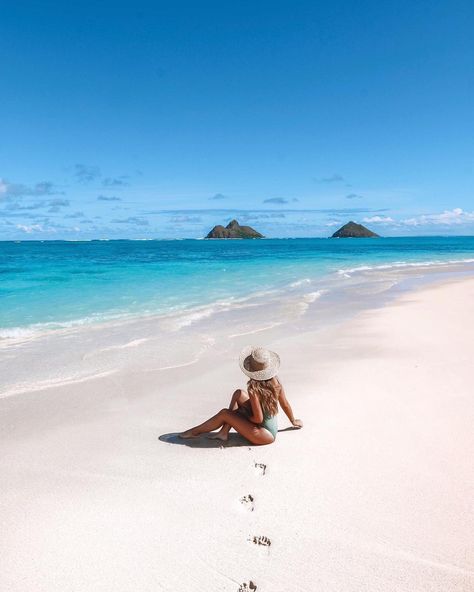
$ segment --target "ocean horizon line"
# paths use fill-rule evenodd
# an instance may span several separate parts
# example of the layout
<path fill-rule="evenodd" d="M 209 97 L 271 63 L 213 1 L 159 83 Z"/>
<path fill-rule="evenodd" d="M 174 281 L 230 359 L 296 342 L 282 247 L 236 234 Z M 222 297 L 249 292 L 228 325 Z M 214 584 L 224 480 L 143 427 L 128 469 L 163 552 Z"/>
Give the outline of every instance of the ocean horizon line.
<path fill-rule="evenodd" d="M 0 243 L 22 243 L 26 242 L 30 243 L 34 242 L 41 243 L 49 242 L 53 243 L 62 242 L 118 242 L 122 241 L 135 242 L 158 241 L 195 241 L 226 242 L 230 241 L 251 242 L 274 240 L 324 240 L 338 238 L 330 236 L 300 236 L 276 237 L 265 236 L 257 239 L 235 238 L 217 238 L 195 237 L 175 237 L 161 238 L 157 237 L 125 238 L 127 237 L 113 238 L 106 237 L 98 238 L 85 238 L 69 239 L 49 238 L 41 239 L 37 238 L 13 239 L 0 239 Z M 402 239 L 445 238 L 449 239 L 458 238 L 473 238 L 474 234 L 416 234 L 411 235 L 389 235 L 374 237 L 345 237 L 341 240 L 354 239 L 358 241 L 362 240 L 385 239 Z"/>

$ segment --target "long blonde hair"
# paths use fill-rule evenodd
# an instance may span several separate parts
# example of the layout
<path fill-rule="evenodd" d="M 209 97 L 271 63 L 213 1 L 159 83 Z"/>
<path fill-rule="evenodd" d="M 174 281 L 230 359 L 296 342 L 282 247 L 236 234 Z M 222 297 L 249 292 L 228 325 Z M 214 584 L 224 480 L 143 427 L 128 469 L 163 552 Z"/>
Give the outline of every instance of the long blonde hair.
<path fill-rule="evenodd" d="M 279 389 L 274 383 L 273 379 L 267 380 L 258 380 L 250 379 L 247 384 L 249 394 L 255 394 L 260 402 L 264 415 L 273 416 L 278 413 L 278 403 Z"/>

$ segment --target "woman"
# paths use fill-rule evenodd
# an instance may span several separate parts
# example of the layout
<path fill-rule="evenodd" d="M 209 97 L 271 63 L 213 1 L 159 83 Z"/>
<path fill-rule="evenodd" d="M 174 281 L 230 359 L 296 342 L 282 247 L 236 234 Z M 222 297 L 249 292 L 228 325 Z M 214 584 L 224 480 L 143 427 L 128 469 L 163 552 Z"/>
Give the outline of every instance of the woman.
<path fill-rule="evenodd" d="M 253 444 L 263 445 L 272 443 L 275 439 L 278 429 L 277 424 L 278 402 L 294 427 L 299 428 L 303 426 L 301 420 L 295 419 L 290 405 L 287 399 L 282 385 L 276 376 L 280 363 L 278 354 L 262 348 L 247 346 L 240 354 L 239 363 L 242 370 L 250 379 L 247 384 L 247 392 L 239 389 L 234 392 L 228 409 L 224 409 L 205 422 L 180 434 L 181 438 L 192 438 L 220 428 L 219 432 L 209 437 L 226 441 L 231 427 Z"/>

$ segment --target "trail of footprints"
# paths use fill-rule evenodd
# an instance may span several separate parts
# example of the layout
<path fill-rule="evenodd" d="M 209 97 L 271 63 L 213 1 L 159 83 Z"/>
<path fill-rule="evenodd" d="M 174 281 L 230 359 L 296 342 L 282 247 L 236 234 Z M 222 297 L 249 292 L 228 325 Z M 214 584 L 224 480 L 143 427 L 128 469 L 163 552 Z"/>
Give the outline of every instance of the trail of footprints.
<path fill-rule="evenodd" d="M 269 538 L 265 536 L 253 536 L 248 539 L 249 541 L 258 546 L 269 547 L 271 546 L 271 542 Z"/>
<path fill-rule="evenodd" d="M 248 583 L 244 583 L 239 587 L 238 592 L 256 591 L 257 589 L 257 587 L 252 580 L 247 584 Z"/>
<path fill-rule="evenodd" d="M 241 504 L 248 510 L 250 511 L 254 511 L 255 507 L 254 502 L 254 497 L 250 494 L 243 496 L 240 500 Z"/>
<path fill-rule="evenodd" d="M 261 535 L 257 536 L 252 536 L 247 540 L 252 544 L 258 547 L 264 547 L 269 548 L 271 545 L 271 540 L 266 536 Z M 240 503 L 249 511 L 255 511 L 255 500 L 253 494 L 248 494 L 240 498 Z M 248 582 L 242 583 L 239 587 L 237 592 L 252 592 L 257 591 L 257 585 L 251 580 Z M 254 462 L 254 468 L 257 475 L 264 476 L 267 468 L 265 464 Z"/>

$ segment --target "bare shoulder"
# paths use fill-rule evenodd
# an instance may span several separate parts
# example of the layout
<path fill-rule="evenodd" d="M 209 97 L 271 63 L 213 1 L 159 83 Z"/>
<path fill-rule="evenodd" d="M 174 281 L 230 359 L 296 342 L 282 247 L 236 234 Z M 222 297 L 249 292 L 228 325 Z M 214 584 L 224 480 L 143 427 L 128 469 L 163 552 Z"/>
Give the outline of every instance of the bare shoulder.
<path fill-rule="evenodd" d="M 280 392 L 282 388 L 282 385 L 280 381 L 277 376 L 276 376 L 271 379 L 272 386 L 274 387 L 276 391 Z"/>

